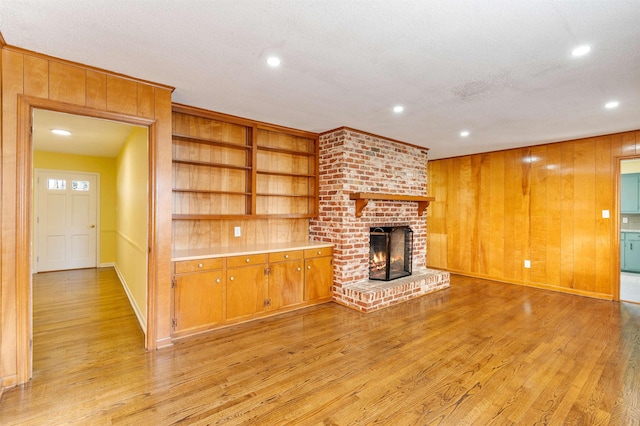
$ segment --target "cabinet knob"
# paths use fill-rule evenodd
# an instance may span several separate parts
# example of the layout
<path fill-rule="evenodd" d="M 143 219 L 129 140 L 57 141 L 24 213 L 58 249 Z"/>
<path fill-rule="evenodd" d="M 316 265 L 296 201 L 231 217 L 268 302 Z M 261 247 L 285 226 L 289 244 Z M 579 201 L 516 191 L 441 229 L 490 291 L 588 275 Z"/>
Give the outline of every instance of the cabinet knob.
<path fill-rule="evenodd" d="M 301 271 L 301 268 L 299 267 L 298 266 L 297 271 Z"/>
<path fill-rule="evenodd" d="M 234 281 L 234 277 L 232 275 L 230 278 L 230 281 Z"/>
<path fill-rule="evenodd" d="M 201 264 L 200 262 L 198 265 L 199 268 L 202 268 L 203 266 L 202 262 Z"/>
<path fill-rule="evenodd" d="M 317 254 L 320 255 L 322 254 L 322 251 L 318 251 Z"/>
<path fill-rule="evenodd" d="M 249 263 L 250 262 L 250 258 L 247 258 L 246 261 L 246 263 Z"/>
<path fill-rule="evenodd" d="M 310 270 L 311 268 L 310 264 L 309 266 L 308 264 L 307 269 Z"/>
<path fill-rule="evenodd" d="M 220 283 L 221 281 L 220 277 L 219 279 L 218 277 L 216 280 L 216 283 Z"/>
<path fill-rule="evenodd" d="M 285 259 L 288 259 L 289 257 L 288 253 L 287 255 L 284 256 Z"/>

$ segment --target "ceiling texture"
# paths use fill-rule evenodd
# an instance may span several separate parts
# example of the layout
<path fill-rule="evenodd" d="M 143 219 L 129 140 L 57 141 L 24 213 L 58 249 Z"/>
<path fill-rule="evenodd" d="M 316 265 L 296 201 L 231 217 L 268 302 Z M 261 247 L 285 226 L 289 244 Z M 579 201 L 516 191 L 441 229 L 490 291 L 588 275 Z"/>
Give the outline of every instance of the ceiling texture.
<path fill-rule="evenodd" d="M 440 158 L 640 129 L 640 0 L 134 0 L 1 0 L 0 5 L 0 30 L 7 44 L 175 87 L 174 102 L 315 132 L 347 126 L 413 144 L 430 148 L 429 159 Z M 572 57 L 572 49 L 585 44 L 591 47 L 589 55 Z M 272 69 L 265 62 L 271 54 L 281 59 L 281 66 Z M 618 101 L 618 108 L 605 109 L 605 102 Z M 402 114 L 392 112 L 395 105 L 405 106 Z M 471 133 L 467 138 L 459 136 L 464 129 Z"/>

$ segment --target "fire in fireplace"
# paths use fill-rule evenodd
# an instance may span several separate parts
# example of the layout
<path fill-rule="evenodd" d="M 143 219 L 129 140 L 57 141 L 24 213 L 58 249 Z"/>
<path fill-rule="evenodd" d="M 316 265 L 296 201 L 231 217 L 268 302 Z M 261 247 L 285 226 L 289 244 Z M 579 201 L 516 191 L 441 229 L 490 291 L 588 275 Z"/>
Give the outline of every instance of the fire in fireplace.
<path fill-rule="evenodd" d="M 388 281 L 412 274 L 412 261 L 413 231 L 407 226 L 399 226 L 397 227 L 380 227 L 370 228 L 370 246 L 369 269 L 369 279 Z"/>

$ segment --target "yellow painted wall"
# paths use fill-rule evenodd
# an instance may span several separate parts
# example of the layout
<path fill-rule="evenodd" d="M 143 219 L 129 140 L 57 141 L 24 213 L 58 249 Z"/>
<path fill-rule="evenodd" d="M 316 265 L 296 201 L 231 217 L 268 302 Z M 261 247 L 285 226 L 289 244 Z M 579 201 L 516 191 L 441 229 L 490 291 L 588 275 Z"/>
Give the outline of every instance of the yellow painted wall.
<path fill-rule="evenodd" d="M 138 317 L 146 333 L 147 303 L 147 263 L 148 229 L 148 158 L 147 150 L 148 140 L 147 128 L 136 127 L 132 131 L 116 160 L 117 179 L 116 228 L 116 267 Z"/>
<path fill-rule="evenodd" d="M 116 216 L 115 212 L 116 200 L 116 158 L 86 156 L 40 151 L 35 151 L 33 159 L 34 168 L 57 170 L 64 170 L 95 173 L 100 174 L 100 264 L 114 263 L 116 259 Z"/>

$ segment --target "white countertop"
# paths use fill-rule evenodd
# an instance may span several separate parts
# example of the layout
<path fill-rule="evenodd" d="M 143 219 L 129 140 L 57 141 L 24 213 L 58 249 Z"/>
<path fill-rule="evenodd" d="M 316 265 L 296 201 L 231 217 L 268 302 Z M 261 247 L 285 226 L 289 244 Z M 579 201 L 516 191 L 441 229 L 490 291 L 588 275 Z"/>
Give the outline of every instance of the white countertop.
<path fill-rule="evenodd" d="M 632 233 L 640 233 L 640 229 L 621 229 L 621 232 Z"/>
<path fill-rule="evenodd" d="M 324 247 L 332 247 L 334 244 L 312 241 L 298 242 L 278 243 L 258 245 L 251 245 L 227 247 L 216 247 L 200 249 L 176 250 L 172 256 L 172 261 L 180 261 L 222 257 L 240 255 L 246 255 L 262 253 L 309 249 Z"/>

